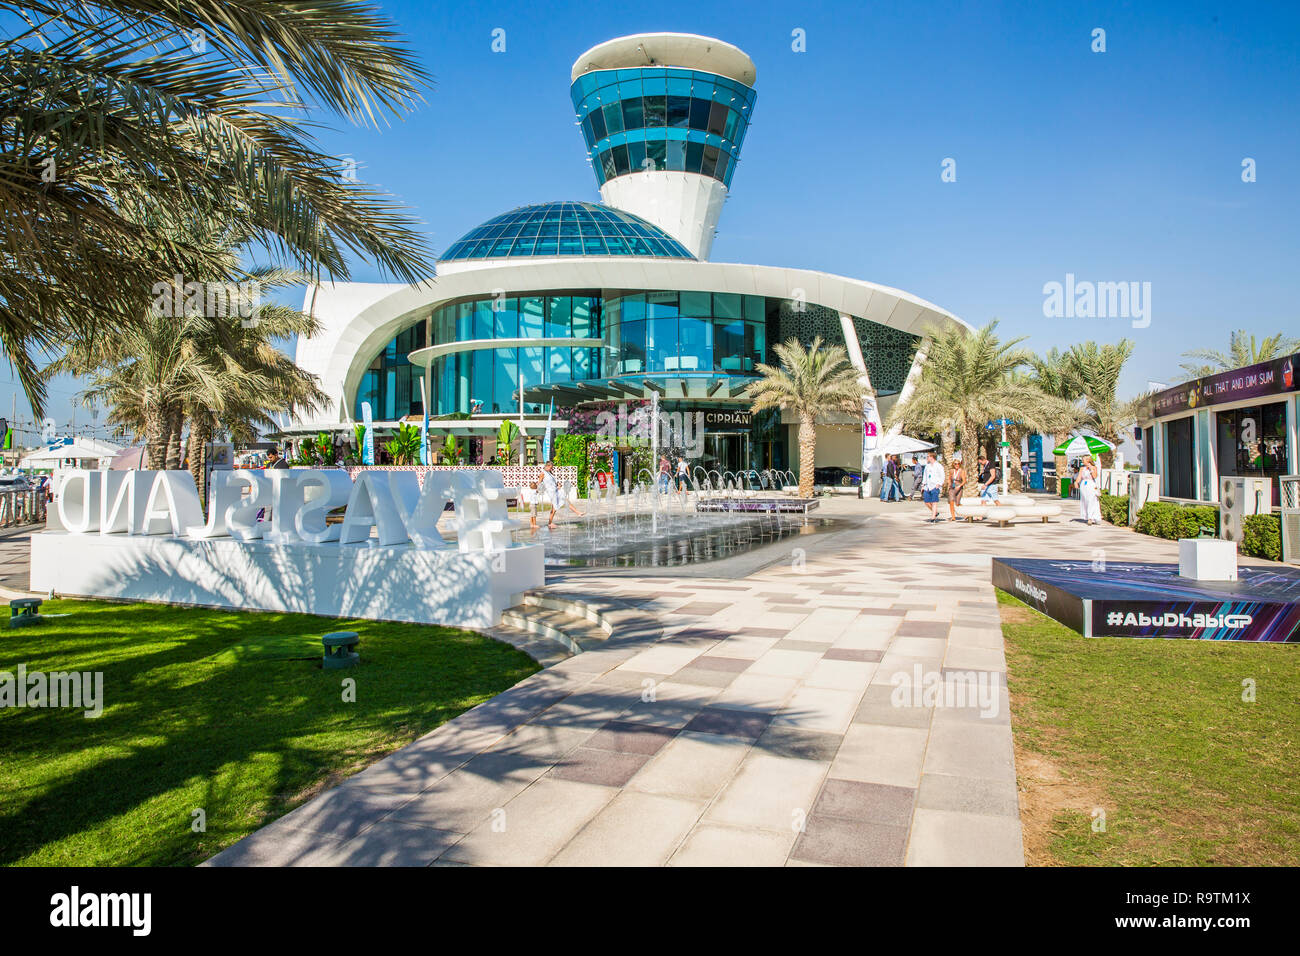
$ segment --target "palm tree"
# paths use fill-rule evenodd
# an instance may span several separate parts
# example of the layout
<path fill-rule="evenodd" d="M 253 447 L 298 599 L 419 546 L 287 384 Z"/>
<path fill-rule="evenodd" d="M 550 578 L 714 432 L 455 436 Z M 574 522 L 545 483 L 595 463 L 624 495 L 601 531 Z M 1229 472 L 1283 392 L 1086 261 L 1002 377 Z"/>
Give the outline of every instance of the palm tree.
<path fill-rule="evenodd" d="M 376 126 L 413 108 L 430 80 L 388 20 L 367 0 L 323 0 L 301 5 L 269 0 L 162 2 L 158 0 L 30 0 L 0 4 L 0 169 L 0 342 L 38 416 L 42 413 L 46 381 L 38 372 L 43 358 L 61 354 L 64 341 L 138 323 L 155 283 L 173 276 L 211 276 L 222 262 L 205 244 L 188 242 L 180 225 L 212 216 L 230 222 L 282 259 L 314 276 L 348 277 L 351 256 L 369 259 L 408 282 L 432 274 L 417 223 L 380 191 L 355 181 L 355 163 L 318 150 L 306 114 L 321 106 L 357 123 Z"/>
<path fill-rule="evenodd" d="M 1077 405 L 1049 393 L 1041 388 L 1036 377 L 1019 371 L 1010 373 L 1011 385 L 1017 388 L 1026 389 L 1026 400 L 1015 413 L 1013 423 L 1007 426 L 1006 433 L 1009 444 L 1008 455 L 1008 476 L 1009 488 L 1016 493 L 1023 490 L 1021 471 L 1022 454 L 1021 449 L 1023 439 L 1035 433 L 1051 434 L 1064 423 L 1068 423 L 1067 430 L 1078 420 L 1080 413 Z"/>
<path fill-rule="evenodd" d="M 247 438 L 263 427 L 276 425 L 271 415 L 319 406 L 326 398 L 311 375 L 298 368 L 274 343 L 294 335 L 309 337 L 319 329 L 316 319 L 288 306 L 264 303 L 250 320 L 186 309 L 169 316 L 151 310 L 133 324 L 88 339 L 69 342 L 65 355 L 41 374 L 51 377 L 64 371 L 89 377 L 82 401 L 107 406 L 109 423 L 145 438 L 148 468 L 179 468 L 181 435 L 187 421 L 190 426 L 190 466 L 197 476 L 202 476 L 207 443 L 213 435 L 224 430 Z M 276 269 L 250 269 L 267 290 L 297 281 L 297 274 Z"/>
<path fill-rule="evenodd" d="M 1138 399 L 1122 400 L 1118 399 L 1118 386 L 1123 367 L 1133 351 L 1134 343 L 1126 338 L 1117 343 L 1099 345 L 1095 342 L 1089 341 L 1072 346 L 1065 357 L 1066 375 L 1073 380 L 1087 414 L 1086 423 L 1096 435 L 1117 447 L 1121 440 L 1121 430 L 1134 421 Z M 1112 467 L 1114 452 L 1101 455 L 1103 467 Z"/>
<path fill-rule="evenodd" d="M 1082 403 L 1083 396 L 1082 389 L 1068 355 L 1054 347 L 1042 356 L 1034 356 L 1030 363 L 1034 381 L 1040 390 L 1064 403 L 1065 411 L 1042 431 L 1052 437 L 1052 448 L 1060 447 L 1069 437 L 1072 431 L 1084 422 L 1087 415 Z M 1055 456 L 1055 465 L 1058 478 L 1065 475 L 1066 461 L 1065 456 Z"/>
<path fill-rule="evenodd" d="M 1283 357 L 1300 349 L 1300 339 L 1289 337 L 1280 332 L 1266 337 L 1258 342 L 1253 334 L 1249 335 L 1244 329 L 1231 332 L 1228 353 L 1212 349 L 1193 350 L 1183 353 L 1184 357 L 1192 360 L 1181 365 L 1185 374 L 1182 380 L 1186 381 Z"/>
<path fill-rule="evenodd" d="M 860 374 L 849 362 L 846 349 L 840 345 L 825 346 L 818 335 L 807 349 L 795 337 L 773 346 L 773 351 L 781 363 L 779 367 L 760 363 L 755 367 L 763 377 L 750 388 L 752 413 L 775 408 L 794 411 L 799 420 L 799 495 L 810 498 L 813 494 L 816 439 L 815 427 L 818 416 L 835 411 L 861 414 L 864 388 L 859 379 Z"/>
<path fill-rule="evenodd" d="M 1028 351 L 1017 347 L 1023 338 L 1003 343 L 997 338 L 995 320 L 973 333 L 963 328 L 937 328 L 930 332 L 930 343 L 922 362 L 920 380 L 910 396 L 891 410 L 886 427 L 901 424 L 906 428 L 955 429 L 967 475 L 967 489 L 978 480 L 973 466 L 979 455 L 987 422 L 1002 418 L 1022 420 L 1030 413 L 1036 422 L 1048 398 L 1030 379 L 1012 374 L 1033 360 Z"/>

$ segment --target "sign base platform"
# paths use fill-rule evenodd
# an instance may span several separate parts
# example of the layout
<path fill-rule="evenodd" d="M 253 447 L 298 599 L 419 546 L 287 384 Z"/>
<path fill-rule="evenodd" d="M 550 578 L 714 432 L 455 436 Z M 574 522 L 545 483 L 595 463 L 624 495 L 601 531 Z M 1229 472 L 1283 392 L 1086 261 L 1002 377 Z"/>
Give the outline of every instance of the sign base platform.
<path fill-rule="evenodd" d="M 1107 636 L 1300 643 L 1300 570 L 1241 565 L 1237 581 L 1197 581 L 1179 577 L 1177 564 L 1093 562 L 1041 559 L 993 558 L 992 584 L 1087 637 Z"/>
<path fill-rule="evenodd" d="M 483 628 L 495 626 L 521 593 L 544 583 L 543 545 L 519 545 L 493 553 L 392 546 L 248 542 L 225 538 L 199 540 L 163 535 L 93 535 L 47 531 L 31 537 L 31 589 L 39 593 L 52 589 L 60 595 L 317 615 Z"/>

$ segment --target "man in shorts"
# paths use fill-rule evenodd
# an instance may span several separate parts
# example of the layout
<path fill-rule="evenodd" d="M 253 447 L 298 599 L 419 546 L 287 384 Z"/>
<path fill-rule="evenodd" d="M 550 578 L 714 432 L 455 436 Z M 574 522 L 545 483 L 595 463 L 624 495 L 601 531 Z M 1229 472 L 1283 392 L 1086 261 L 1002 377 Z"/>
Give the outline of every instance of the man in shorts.
<path fill-rule="evenodd" d="M 944 469 L 938 463 L 934 452 L 929 452 L 921 473 L 921 482 L 922 498 L 930 512 L 930 521 L 935 522 L 939 520 L 938 505 L 941 489 L 944 483 L 945 477 Z"/>
<path fill-rule="evenodd" d="M 990 503 L 996 505 L 1000 504 L 998 497 L 998 481 L 1000 477 L 1000 470 L 997 465 L 988 459 L 985 455 L 981 454 L 979 460 L 979 467 L 978 480 L 980 488 L 980 495 L 981 503 Z"/>

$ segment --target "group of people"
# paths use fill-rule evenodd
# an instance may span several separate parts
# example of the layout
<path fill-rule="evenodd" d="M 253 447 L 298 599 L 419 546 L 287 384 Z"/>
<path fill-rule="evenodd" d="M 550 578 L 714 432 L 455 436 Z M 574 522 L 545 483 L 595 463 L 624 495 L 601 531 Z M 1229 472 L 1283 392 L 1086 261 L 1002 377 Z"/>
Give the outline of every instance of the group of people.
<path fill-rule="evenodd" d="M 674 467 L 668 456 L 664 455 L 660 458 L 658 470 L 658 484 L 660 493 L 667 493 L 671 482 L 679 492 L 689 486 L 689 466 L 685 457 L 679 456 Z"/>
<path fill-rule="evenodd" d="M 540 481 L 530 482 L 523 494 L 524 502 L 529 508 L 530 531 L 536 531 L 538 527 L 537 511 L 540 506 L 550 505 L 547 528 L 549 532 L 554 530 L 557 516 L 565 506 L 576 516 L 581 517 L 585 514 L 578 510 L 573 501 L 566 498 L 563 485 L 559 480 L 551 460 L 542 464 L 542 475 Z"/>
<path fill-rule="evenodd" d="M 945 492 L 949 509 L 949 521 L 957 520 L 956 509 L 964 493 L 968 477 L 960 460 L 954 461 L 951 472 L 947 472 L 931 450 L 923 462 L 918 458 L 914 464 L 914 495 L 918 490 L 930 513 L 930 521 L 939 522 L 939 500 Z M 1090 525 L 1102 523 L 1100 508 L 1100 468 L 1094 457 L 1089 455 L 1080 464 L 1075 474 L 1080 501 L 1080 518 Z M 981 454 L 978 460 L 976 478 L 980 503 L 999 505 L 999 484 L 1003 471 L 996 462 Z M 904 500 L 901 481 L 904 467 L 898 455 L 886 455 L 882 468 L 882 486 L 880 501 L 887 502 Z M 1023 477 L 1028 468 L 1021 468 Z"/>

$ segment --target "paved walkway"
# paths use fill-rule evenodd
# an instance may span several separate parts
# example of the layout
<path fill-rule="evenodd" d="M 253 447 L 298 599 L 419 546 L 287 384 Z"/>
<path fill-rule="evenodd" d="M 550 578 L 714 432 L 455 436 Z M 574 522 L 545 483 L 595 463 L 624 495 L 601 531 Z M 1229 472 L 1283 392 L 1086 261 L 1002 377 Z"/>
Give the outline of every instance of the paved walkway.
<path fill-rule="evenodd" d="M 988 563 L 989 554 L 1092 556 L 1103 547 L 1109 560 L 1172 560 L 1175 544 L 1115 529 L 1063 523 L 993 527 L 924 523 L 921 506 L 847 500 L 831 502 L 822 512 L 855 522 L 849 530 L 782 541 L 775 563 L 739 579 L 706 576 L 707 566 L 660 576 L 588 573 L 564 575 L 566 587 L 633 601 L 664 625 L 656 637 L 617 640 L 545 670 L 424 737 L 212 858 L 212 865 L 468 865 L 1024 865 L 1001 632 Z M 962 702 L 921 692 L 928 682 L 964 674 L 986 697 Z"/>
<path fill-rule="evenodd" d="M 44 527 L 36 524 L 19 528 L 8 528 L 0 530 L 0 592 L 11 595 L 26 594 L 30 585 L 30 535 Z"/>

